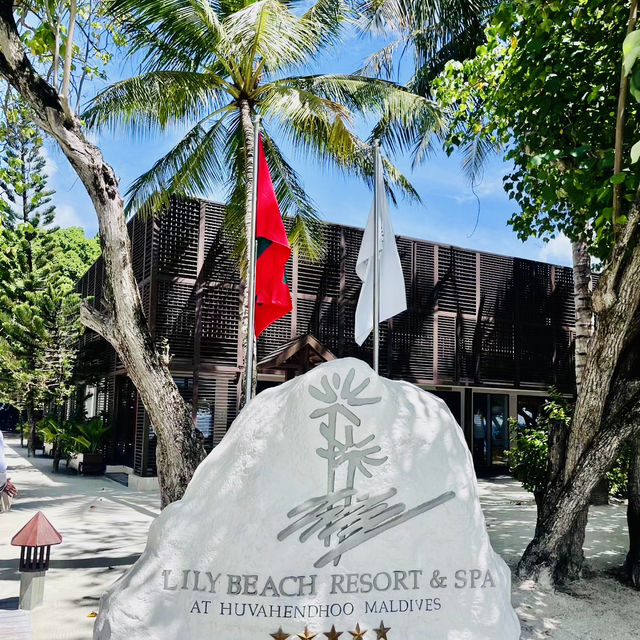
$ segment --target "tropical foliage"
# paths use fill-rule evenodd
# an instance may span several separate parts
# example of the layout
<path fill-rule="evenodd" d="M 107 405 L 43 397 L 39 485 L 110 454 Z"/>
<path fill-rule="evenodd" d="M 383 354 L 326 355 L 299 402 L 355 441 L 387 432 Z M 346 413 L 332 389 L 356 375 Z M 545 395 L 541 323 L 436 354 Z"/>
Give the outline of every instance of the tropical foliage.
<path fill-rule="evenodd" d="M 98 78 L 106 79 L 105 67 L 111 61 L 116 47 L 123 47 L 126 43 L 119 31 L 117 22 L 108 14 L 106 3 L 102 0 L 23 0 L 13 4 L 21 25 L 23 41 L 33 56 L 37 59 L 45 77 L 62 97 L 69 108 L 77 112 L 87 83 Z"/>
<path fill-rule="evenodd" d="M 55 212 L 49 201 L 54 192 L 48 189 L 42 136 L 37 130 L 24 104 L 11 98 L 0 122 L 0 188 L 4 193 L 3 205 L 4 223 L 0 233 L 0 398 L 25 412 L 31 451 L 35 440 L 35 411 L 45 406 L 60 406 L 73 391 L 73 378 L 80 330 L 79 313 L 79 296 L 72 291 L 76 281 L 74 272 L 87 268 L 95 255 L 95 247 L 83 254 L 79 251 L 81 239 L 52 227 Z"/>
<path fill-rule="evenodd" d="M 623 41 L 628 19 L 628 1 L 582 0 L 576 3 L 560 2 L 541 3 L 528 0 L 513 0 L 500 4 L 487 31 L 487 43 L 478 48 L 476 57 L 463 63 L 449 63 L 435 86 L 438 100 L 451 116 L 451 131 L 446 142 L 449 153 L 458 147 L 465 150 L 469 174 L 477 173 L 485 155 L 493 149 L 504 149 L 506 159 L 514 168 L 505 179 L 505 190 L 519 206 L 509 222 L 522 240 L 534 235 L 548 240 L 561 232 L 573 240 L 584 240 L 590 245 L 594 255 L 606 260 L 612 247 L 612 192 L 614 183 L 623 184 L 627 210 L 639 184 L 640 169 L 628 162 L 631 143 L 640 136 L 640 111 L 633 105 L 628 112 L 625 141 L 627 163 L 619 174 L 613 175 L 614 148 L 620 67 L 620 45 Z"/>
<path fill-rule="evenodd" d="M 99 452 L 111 427 L 104 419 L 98 416 L 88 419 L 78 414 L 67 419 L 57 414 L 49 414 L 38 423 L 38 433 L 44 442 L 52 445 L 53 469 L 58 472 L 59 462 L 75 453 L 85 453 L 94 454 Z"/>
<path fill-rule="evenodd" d="M 77 433 L 74 437 L 73 451 L 80 453 L 97 453 L 104 442 L 106 435 L 111 427 L 100 417 L 94 417 L 89 420 L 80 422 L 75 425 Z"/>
<path fill-rule="evenodd" d="M 5 225 L 15 228 L 19 223 L 31 223 L 35 226 L 41 224 L 46 225 L 52 223 L 54 207 L 50 203 L 54 192 L 46 188 L 45 165 L 46 161 L 42 151 L 43 147 L 43 139 L 32 120 L 27 107 L 21 100 L 15 98 L 9 92 L 8 103 L 3 110 L 3 116 L 0 122 L 0 218 L 4 219 Z"/>
<path fill-rule="evenodd" d="M 83 229 L 79 227 L 70 227 L 54 230 L 51 235 L 51 242 L 55 256 L 56 271 L 61 279 L 63 286 L 73 288 L 91 265 L 97 260 L 101 253 L 99 237 L 87 238 Z"/>
<path fill-rule="evenodd" d="M 391 33 L 398 35 L 388 45 L 368 58 L 364 69 L 385 77 L 392 77 L 406 67 L 405 57 L 409 54 L 412 59 L 411 75 L 406 84 L 409 89 L 420 95 L 431 95 L 431 83 L 451 60 L 462 61 L 475 56 L 476 48 L 485 41 L 484 30 L 493 11 L 498 4 L 498 0 L 411 0 L 407 2 L 398 2 L 394 0 L 364 0 L 359 6 L 363 16 L 360 24 L 364 31 L 387 36 Z"/>
<path fill-rule="evenodd" d="M 519 428 L 516 423 L 513 433 L 512 447 L 508 454 L 509 465 L 514 478 L 522 482 L 523 487 L 534 494 L 537 503 L 540 504 L 548 485 L 549 434 L 553 428 L 564 430 L 568 429 L 571 423 L 572 409 L 568 401 L 557 389 L 552 387 L 549 391 L 549 395 L 544 405 L 542 413 L 534 424 Z"/>
<path fill-rule="evenodd" d="M 279 140 L 286 141 L 324 167 L 332 167 L 371 181 L 373 173 L 372 145 L 356 135 L 355 118 L 359 115 L 384 121 L 383 141 L 399 145 L 422 144 L 439 125 L 438 109 L 428 100 L 417 96 L 395 83 L 358 75 L 291 75 L 309 67 L 318 56 L 338 43 L 352 11 L 340 0 L 320 0 L 304 11 L 302 4 L 267 0 L 242 2 L 198 0 L 151 0 L 142 4 L 134 0 L 112 0 L 111 11 L 127 23 L 123 29 L 132 48 L 142 61 L 142 75 L 117 83 L 99 95 L 84 117 L 93 126 L 121 127 L 145 137 L 172 126 L 189 124 L 188 133 L 169 153 L 135 181 L 129 193 L 129 210 L 150 207 L 155 210 L 171 195 L 197 196 L 225 192 L 230 227 L 240 232 L 245 223 L 252 158 L 252 115 L 262 116 L 264 147 L 282 213 L 292 217 L 291 243 L 312 255 L 318 252 L 312 229 L 317 213 L 298 176 L 281 151 Z M 416 192 L 388 160 L 385 164 L 389 185 L 417 199 Z"/>

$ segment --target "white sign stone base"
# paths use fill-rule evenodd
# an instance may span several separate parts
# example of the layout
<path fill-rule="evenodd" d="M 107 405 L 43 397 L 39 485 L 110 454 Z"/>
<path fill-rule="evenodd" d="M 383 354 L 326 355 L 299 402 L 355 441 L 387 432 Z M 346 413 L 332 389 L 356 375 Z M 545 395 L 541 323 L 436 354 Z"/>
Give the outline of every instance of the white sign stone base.
<path fill-rule="evenodd" d="M 443 401 L 411 384 L 379 378 L 366 364 L 352 358 L 325 363 L 303 376 L 258 395 L 238 417 L 223 441 L 198 468 L 183 499 L 165 509 L 151 527 L 146 551 L 130 571 L 103 596 L 93 640 L 270 640 L 339 640 L 518 640 L 520 625 L 511 605 L 510 571 L 491 548 L 477 494 L 477 486 L 471 456 L 460 429 Z"/>

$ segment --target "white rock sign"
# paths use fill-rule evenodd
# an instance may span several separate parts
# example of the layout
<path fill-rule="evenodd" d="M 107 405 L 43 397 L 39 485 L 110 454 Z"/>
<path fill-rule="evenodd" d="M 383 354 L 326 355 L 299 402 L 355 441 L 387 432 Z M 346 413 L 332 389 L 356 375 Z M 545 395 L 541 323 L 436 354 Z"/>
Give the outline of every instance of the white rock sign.
<path fill-rule="evenodd" d="M 166 508 L 151 527 L 146 550 L 136 564 L 103 596 L 94 631 L 94 640 L 270 640 L 382 640 L 518 640 L 521 628 L 510 603 L 510 570 L 491 548 L 479 502 L 471 457 L 462 432 L 443 401 L 409 383 L 381 379 L 359 359 L 341 359 L 320 366 L 305 375 L 259 394 L 238 416 L 224 440 L 199 467 L 181 501 Z"/>

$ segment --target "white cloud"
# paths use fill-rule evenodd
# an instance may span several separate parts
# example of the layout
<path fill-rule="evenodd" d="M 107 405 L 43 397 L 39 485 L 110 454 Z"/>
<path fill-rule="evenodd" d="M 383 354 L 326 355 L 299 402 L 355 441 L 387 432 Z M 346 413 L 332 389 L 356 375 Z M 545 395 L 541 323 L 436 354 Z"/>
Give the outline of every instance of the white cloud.
<path fill-rule="evenodd" d="M 559 263 L 564 265 L 568 265 L 572 264 L 572 252 L 571 241 L 565 235 L 560 234 L 543 245 L 539 252 L 538 259 L 543 262 L 555 263 Z"/>
<path fill-rule="evenodd" d="M 73 227 L 80 227 L 84 228 L 86 224 L 73 206 L 66 204 L 58 204 L 56 207 L 56 212 L 54 224 L 62 228 Z"/>
<path fill-rule="evenodd" d="M 489 174 L 480 177 L 472 190 L 471 186 L 467 180 L 461 176 L 462 190 L 453 196 L 456 201 L 460 204 L 476 201 L 476 196 L 481 199 L 504 195 L 503 179 L 504 175 L 503 171 L 498 172 L 494 171 Z"/>
<path fill-rule="evenodd" d="M 42 146 L 42 154 L 45 159 L 45 173 L 49 179 L 53 178 L 58 172 L 59 168 L 57 163 L 46 146 Z"/>

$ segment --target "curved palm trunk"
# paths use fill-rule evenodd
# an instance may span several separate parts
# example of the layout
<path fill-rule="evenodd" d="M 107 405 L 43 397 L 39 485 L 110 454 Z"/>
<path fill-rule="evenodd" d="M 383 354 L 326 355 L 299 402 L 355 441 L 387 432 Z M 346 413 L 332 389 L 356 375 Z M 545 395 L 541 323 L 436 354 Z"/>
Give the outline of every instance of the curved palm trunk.
<path fill-rule="evenodd" d="M 55 90 L 38 75 L 25 55 L 12 13 L 12 3 L 0 1 L 0 73 L 20 94 L 30 106 L 37 124 L 56 140 L 84 185 L 94 205 L 98 219 L 105 269 L 105 311 L 100 311 L 84 306 L 80 314 L 83 323 L 107 339 L 116 350 L 141 396 L 158 439 L 157 460 L 163 507 L 181 497 L 194 471 L 205 455 L 201 436 L 194 426 L 190 410 L 182 399 L 166 365 L 160 358 L 148 328 L 131 264 L 130 243 L 117 179 L 111 167 L 106 164 L 99 149 L 86 140 L 82 132 L 80 121 L 70 113 L 66 113 Z"/>
<path fill-rule="evenodd" d="M 246 186 L 245 197 L 245 234 L 247 241 L 247 252 L 251 231 L 252 201 L 254 162 L 258 162 L 254 155 L 254 126 L 251 118 L 252 112 L 251 106 L 248 100 L 241 100 L 240 110 L 245 141 L 245 182 Z M 240 407 L 244 406 L 246 402 L 246 376 L 247 366 L 246 359 L 248 339 L 255 340 L 255 335 L 249 336 L 248 331 L 249 290 L 247 277 L 248 269 L 244 268 L 245 275 L 243 285 L 243 301 L 240 316 L 240 328 L 242 339 L 242 360 L 244 365 L 242 369 L 239 381 L 240 387 Z M 252 397 L 256 394 L 257 370 L 256 364 L 257 358 L 256 349 L 254 349 L 254 357 L 253 376 L 251 381 L 252 391 Z M 248 265 L 248 259 L 244 262 Z"/>
<path fill-rule="evenodd" d="M 631 209 L 628 223 L 615 245 L 609 265 L 593 295 L 593 306 L 598 318 L 598 325 L 589 344 L 585 368 L 582 375 L 581 387 L 567 444 L 567 452 L 564 470 L 550 486 L 545 499 L 538 530 L 520 562 L 518 571 L 521 576 L 536 576 L 547 569 L 557 583 L 579 577 L 583 561 L 582 547 L 589 498 L 598 482 L 614 462 L 626 440 L 636 436 L 640 430 L 640 382 L 637 378 L 637 362 L 640 328 L 637 318 L 640 310 L 640 245 L 637 241 L 640 230 L 640 195 Z"/>

